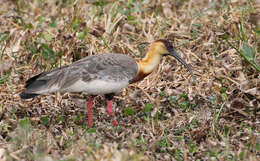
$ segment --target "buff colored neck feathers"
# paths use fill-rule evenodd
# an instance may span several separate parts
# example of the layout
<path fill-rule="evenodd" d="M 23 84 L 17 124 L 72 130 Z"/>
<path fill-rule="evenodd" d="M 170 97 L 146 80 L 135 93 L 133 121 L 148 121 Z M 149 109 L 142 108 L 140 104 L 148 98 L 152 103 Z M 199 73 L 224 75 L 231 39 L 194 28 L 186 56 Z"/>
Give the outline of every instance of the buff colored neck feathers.
<path fill-rule="evenodd" d="M 156 69 L 159 64 L 163 54 L 168 52 L 163 43 L 161 42 L 153 42 L 150 47 L 146 55 L 142 60 L 138 60 L 136 61 L 138 65 L 138 72 L 136 76 L 131 82 L 132 83 L 136 82 L 141 80 L 151 73 L 152 73 L 152 71 Z"/>
<path fill-rule="evenodd" d="M 159 64 L 163 54 L 168 53 L 168 52 L 164 45 L 160 42 L 155 42 L 153 43 L 152 43 L 146 55 L 142 60 L 138 60 L 137 63 L 138 64 L 139 72 L 141 72 L 145 74 L 149 74 L 155 69 L 156 69 Z"/>

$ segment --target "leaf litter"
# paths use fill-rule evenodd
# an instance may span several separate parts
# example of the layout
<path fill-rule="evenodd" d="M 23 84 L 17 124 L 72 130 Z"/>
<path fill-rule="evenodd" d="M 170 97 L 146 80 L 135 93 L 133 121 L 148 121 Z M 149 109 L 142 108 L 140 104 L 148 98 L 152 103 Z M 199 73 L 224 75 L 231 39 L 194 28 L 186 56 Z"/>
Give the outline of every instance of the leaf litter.
<path fill-rule="evenodd" d="M 234 45 L 256 64 L 259 63 L 259 21 L 255 20 L 259 7 L 259 1 L 184 1 L 158 1 L 152 0 L 123 2 L 103 1 L 11 1 L 3 0 L 0 10 L 0 65 L 1 69 L 0 86 L 0 160 L 70 160 L 204 160 L 212 160 L 216 159 L 225 160 L 259 160 L 260 154 L 260 110 L 260 76 L 256 69 L 242 58 L 230 44 Z M 97 97 L 93 111 L 95 120 L 93 129 L 88 129 L 86 111 L 85 106 L 88 96 L 83 94 L 54 94 L 38 97 L 32 100 L 24 101 L 19 98 L 19 94 L 23 88 L 25 81 L 32 76 L 46 70 L 68 64 L 83 57 L 100 53 L 119 52 L 139 59 L 143 57 L 149 43 L 160 38 L 170 39 L 179 53 L 193 68 L 196 80 L 196 84 L 192 84 L 190 75 L 176 60 L 167 58 L 163 59 L 158 69 L 143 81 L 129 86 L 117 95 L 114 104 L 116 118 L 119 122 L 119 127 L 113 127 L 105 112 L 105 104 L 104 97 Z M 245 32 L 241 32 L 241 22 L 243 26 Z M 224 38 L 229 37 L 229 44 Z"/>

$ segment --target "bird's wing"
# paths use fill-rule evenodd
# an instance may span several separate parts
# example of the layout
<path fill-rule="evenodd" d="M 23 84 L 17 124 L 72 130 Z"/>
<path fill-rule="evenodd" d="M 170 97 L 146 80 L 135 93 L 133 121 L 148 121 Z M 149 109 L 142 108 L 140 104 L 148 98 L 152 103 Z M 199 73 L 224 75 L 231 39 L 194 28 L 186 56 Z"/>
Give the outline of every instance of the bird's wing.
<path fill-rule="evenodd" d="M 138 67 L 137 64 L 134 59 L 125 55 L 121 54 L 104 54 L 103 56 L 97 57 L 97 60 L 93 62 L 93 66 L 96 66 L 93 68 L 90 69 L 92 70 L 86 69 L 86 71 L 92 75 L 98 78 L 99 79 L 109 81 L 116 81 L 114 82 L 123 81 L 129 81 L 135 77 L 138 71 Z"/>
<path fill-rule="evenodd" d="M 32 93 L 41 94 L 50 93 L 56 91 L 65 91 L 75 83 L 79 80 L 86 82 L 93 80 L 102 80 L 110 82 L 131 81 L 136 75 L 138 71 L 137 65 L 134 59 L 125 55 L 121 54 L 100 54 L 91 56 L 84 58 L 69 65 L 59 68 L 54 69 L 48 72 L 44 72 L 29 79 L 26 83 L 24 93 Z"/>
<path fill-rule="evenodd" d="M 73 73 L 74 70 L 78 70 L 77 75 L 82 81 L 87 82 L 93 80 L 100 80 L 117 82 L 124 81 L 129 81 L 135 77 L 138 71 L 138 67 L 134 59 L 125 55 L 121 54 L 97 54 L 99 55 L 90 56 L 80 60 L 70 65 L 68 70 L 72 71 L 68 73 Z M 74 83 L 70 81 L 65 81 L 65 82 L 62 87 L 63 89 L 69 86 Z M 74 76 L 69 76 L 72 77 Z"/>

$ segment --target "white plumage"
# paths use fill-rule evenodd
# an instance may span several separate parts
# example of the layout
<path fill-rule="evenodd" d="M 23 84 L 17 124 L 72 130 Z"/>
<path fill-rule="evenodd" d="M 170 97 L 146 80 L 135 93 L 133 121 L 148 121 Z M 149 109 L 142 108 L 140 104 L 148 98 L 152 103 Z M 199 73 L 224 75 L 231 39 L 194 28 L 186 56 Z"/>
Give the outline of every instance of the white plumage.
<path fill-rule="evenodd" d="M 94 80 L 87 82 L 81 81 L 83 80 L 78 80 L 78 81 L 72 84 L 72 85 L 65 89 L 61 90 L 61 92 L 85 92 L 92 95 L 97 95 L 107 93 L 116 93 L 122 89 L 122 88 L 126 87 L 129 83 L 128 81 L 119 81 L 121 82 L 110 81 L 98 80 Z"/>

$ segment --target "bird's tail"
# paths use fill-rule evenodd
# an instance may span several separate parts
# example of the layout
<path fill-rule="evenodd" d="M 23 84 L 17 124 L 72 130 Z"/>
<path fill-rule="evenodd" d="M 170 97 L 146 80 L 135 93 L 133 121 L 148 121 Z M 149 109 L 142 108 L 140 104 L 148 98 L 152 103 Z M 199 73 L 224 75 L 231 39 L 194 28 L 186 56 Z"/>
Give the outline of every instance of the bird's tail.
<path fill-rule="evenodd" d="M 28 93 L 27 94 L 24 90 L 20 95 L 21 98 L 24 99 L 28 99 L 33 98 L 38 95 L 40 94 Z"/>
<path fill-rule="evenodd" d="M 38 79 L 42 74 L 43 73 L 39 74 L 31 78 L 26 81 L 25 88 L 22 92 L 21 94 L 20 92 L 20 97 L 23 99 L 29 99 L 34 97 L 38 95 L 41 95 L 36 91 L 40 91 L 38 90 L 42 88 L 41 87 L 45 86 L 48 81 L 46 80 L 38 80 Z"/>

